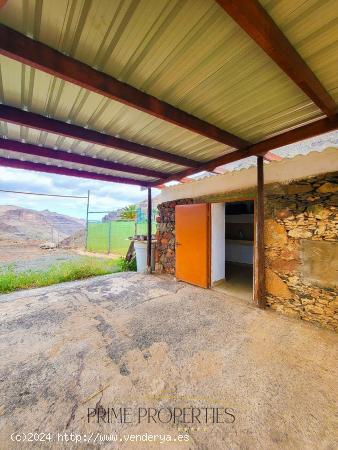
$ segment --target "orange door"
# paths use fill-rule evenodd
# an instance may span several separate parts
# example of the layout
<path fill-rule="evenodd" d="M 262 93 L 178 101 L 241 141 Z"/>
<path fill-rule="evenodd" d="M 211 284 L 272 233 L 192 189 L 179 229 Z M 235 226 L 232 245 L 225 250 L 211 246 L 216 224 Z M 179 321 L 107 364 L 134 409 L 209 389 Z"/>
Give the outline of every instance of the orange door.
<path fill-rule="evenodd" d="M 183 281 L 205 288 L 209 287 L 209 244 L 210 234 L 209 229 L 210 217 L 209 212 L 210 208 L 210 204 L 193 204 L 191 205 L 179 205 L 175 207 L 176 247 L 176 278 Z"/>

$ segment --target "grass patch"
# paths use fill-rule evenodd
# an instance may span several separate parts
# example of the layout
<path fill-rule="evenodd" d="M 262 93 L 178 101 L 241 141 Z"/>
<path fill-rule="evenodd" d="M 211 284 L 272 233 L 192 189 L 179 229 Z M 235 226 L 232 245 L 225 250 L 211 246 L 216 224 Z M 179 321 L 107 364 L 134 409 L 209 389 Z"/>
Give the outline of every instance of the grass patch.
<path fill-rule="evenodd" d="M 73 261 L 68 261 L 54 265 L 44 271 L 31 271 L 15 272 L 14 268 L 9 266 L 4 269 L 0 269 L 0 293 L 7 293 L 22 289 L 42 287 L 64 282 L 77 280 L 100 275 L 104 275 L 120 271 L 118 266 L 116 260 L 105 260 L 88 257 Z"/>

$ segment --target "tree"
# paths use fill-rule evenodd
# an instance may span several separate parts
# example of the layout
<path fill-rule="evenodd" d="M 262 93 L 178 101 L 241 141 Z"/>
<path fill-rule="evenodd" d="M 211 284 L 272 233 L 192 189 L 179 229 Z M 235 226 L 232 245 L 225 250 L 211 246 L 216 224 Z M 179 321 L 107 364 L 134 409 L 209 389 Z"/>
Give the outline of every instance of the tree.
<path fill-rule="evenodd" d="M 121 212 L 120 215 L 120 219 L 129 220 L 134 220 L 136 219 L 137 211 L 137 206 L 135 205 L 129 205 L 125 207 L 124 207 Z"/>

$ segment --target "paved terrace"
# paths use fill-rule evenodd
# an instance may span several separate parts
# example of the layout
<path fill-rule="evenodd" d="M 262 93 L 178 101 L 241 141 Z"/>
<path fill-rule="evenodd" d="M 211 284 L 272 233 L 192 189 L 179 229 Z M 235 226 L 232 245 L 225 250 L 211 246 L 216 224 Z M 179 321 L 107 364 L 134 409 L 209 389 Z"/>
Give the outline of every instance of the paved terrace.
<path fill-rule="evenodd" d="M 45 445 L 41 448 L 105 448 L 244 449 L 334 449 L 337 442 L 337 431 L 334 420 L 337 385 L 337 336 L 330 332 L 270 311 L 256 309 L 237 299 L 177 282 L 170 278 L 129 273 L 124 273 L 8 295 L 1 297 L 1 355 L 0 390 L 1 449 L 20 448 L 40 448 L 36 443 L 14 444 L 8 436 L 14 432 L 68 432 L 87 433 L 91 431 L 105 433 L 156 433 L 178 435 L 177 426 L 162 424 L 87 424 L 87 408 L 104 407 L 181 407 L 223 406 L 234 409 L 235 423 L 200 426 L 200 430 L 189 430 L 190 442 L 170 445 L 125 443 L 93 445 L 87 443 L 79 446 Z"/>

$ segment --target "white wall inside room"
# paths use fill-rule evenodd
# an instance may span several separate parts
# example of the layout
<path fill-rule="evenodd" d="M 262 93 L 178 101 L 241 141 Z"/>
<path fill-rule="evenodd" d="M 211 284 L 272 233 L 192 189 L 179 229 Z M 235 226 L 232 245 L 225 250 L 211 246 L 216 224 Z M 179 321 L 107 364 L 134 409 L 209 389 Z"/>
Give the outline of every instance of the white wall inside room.
<path fill-rule="evenodd" d="M 211 284 L 224 279 L 225 277 L 225 240 L 224 242 L 225 234 L 225 203 L 212 203 L 211 206 Z"/>
<path fill-rule="evenodd" d="M 248 240 L 248 238 L 243 236 L 242 238 L 238 235 L 233 239 L 225 238 L 225 262 L 235 262 L 243 264 L 253 264 L 253 257 L 254 245 L 252 241 Z M 248 223 L 254 228 L 254 214 L 243 214 L 229 215 L 225 214 L 225 230 L 227 230 L 227 224 L 237 227 L 234 229 L 239 231 L 237 232 L 241 234 L 241 226 L 245 227 Z"/>
<path fill-rule="evenodd" d="M 225 245 L 225 262 L 235 262 L 243 264 L 253 264 L 253 243 L 242 242 L 238 242 L 226 240 Z"/>

